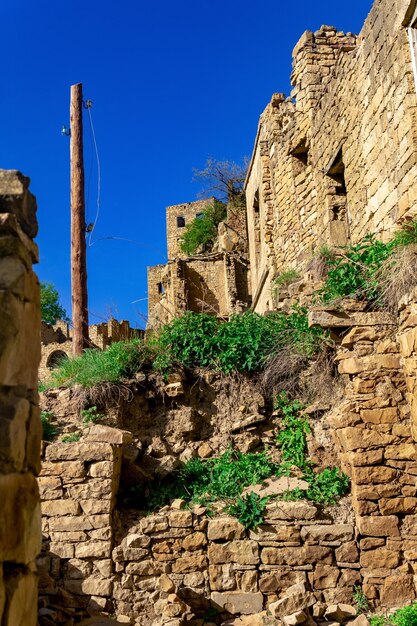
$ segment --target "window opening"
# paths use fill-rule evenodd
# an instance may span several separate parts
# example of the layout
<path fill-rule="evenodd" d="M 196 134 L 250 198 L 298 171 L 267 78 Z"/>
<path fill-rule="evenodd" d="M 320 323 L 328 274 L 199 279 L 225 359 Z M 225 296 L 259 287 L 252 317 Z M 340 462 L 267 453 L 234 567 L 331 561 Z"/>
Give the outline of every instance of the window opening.
<path fill-rule="evenodd" d="M 185 227 L 185 217 L 181 216 L 177 216 L 177 228 L 181 228 Z"/>
<path fill-rule="evenodd" d="M 200 212 L 196 214 L 196 218 L 198 219 L 202 219 L 204 217 L 204 213 L 202 212 Z"/>

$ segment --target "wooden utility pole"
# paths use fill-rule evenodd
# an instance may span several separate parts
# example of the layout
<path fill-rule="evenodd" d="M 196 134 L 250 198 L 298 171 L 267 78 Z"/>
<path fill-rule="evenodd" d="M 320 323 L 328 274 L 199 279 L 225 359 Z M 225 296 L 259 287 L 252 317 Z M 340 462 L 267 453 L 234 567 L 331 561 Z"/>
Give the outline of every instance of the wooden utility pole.
<path fill-rule="evenodd" d="M 82 111 L 83 107 L 82 83 L 71 85 L 70 114 L 70 151 L 71 173 L 71 267 L 72 297 L 72 312 L 73 334 L 72 343 L 74 356 L 80 355 L 89 344 L 88 329 L 88 302 L 87 285 L 85 203 L 84 180 L 83 137 Z"/>

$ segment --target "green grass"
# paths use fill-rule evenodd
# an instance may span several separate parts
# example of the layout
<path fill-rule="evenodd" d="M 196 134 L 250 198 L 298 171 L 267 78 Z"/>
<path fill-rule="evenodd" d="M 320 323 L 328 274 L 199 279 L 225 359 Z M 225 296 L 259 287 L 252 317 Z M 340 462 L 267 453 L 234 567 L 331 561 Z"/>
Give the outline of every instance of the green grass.
<path fill-rule="evenodd" d="M 146 358 L 146 350 L 142 341 L 138 339 L 114 343 L 104 351 L 89 349 L 79 356 L 66 359 L 52 374 L 51 381 L 54 386 L 71 386 L 78 384 L 85 388 L 90 388 L 100 383 L 119 383 L 124 378 L 128 378 L 141 369 Z"/>

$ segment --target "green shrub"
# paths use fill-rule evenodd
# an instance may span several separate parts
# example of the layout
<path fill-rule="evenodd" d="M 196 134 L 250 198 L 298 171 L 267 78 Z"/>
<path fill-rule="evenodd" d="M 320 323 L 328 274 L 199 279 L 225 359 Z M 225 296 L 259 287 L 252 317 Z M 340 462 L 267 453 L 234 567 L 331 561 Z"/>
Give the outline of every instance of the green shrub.
<path fill-rule="evenodd" d="M 417 603 L 413 603 L 413 604 L 403 607 L 397 610 L 391 615 L 388 617 L 384 617 L 380 615 L 375 615 L 369 618 L 370 626 L 417 626 Z"/>
<path fill-rule="evenodd" d="M 325 260 L 328 270 L 327 276 L 324 287 L 317 294 L 320 300 L 325 303 L 344 297 L 355 297 L 359 299 L 366 299 L 372 302 L 378 301 L 381 294 L 382 285 L 380 271 L 384 264 L 395 251 L 408 246 L 417 244 L 417 219 L 409 222 L 396 232 L 393 238 L 387 243 L 377 240 L 374 234 L 367 235 L 362 241 L 357 244 L 348 246 L 343 249 L 343 254 L 333 255 L 328 255 Z"/>
<path fill-rule="evenodd" d="M 81 437 L 81 433 L 79 432 L 75 432 L 68 435 L 63 436 L 60 440 L 64 443 L 68 443 L 75 442 L 79 441 Z"/>
<path fill-rule="evenodd" d="M 322 471 L 318 473 L 308 472 L 304 477 L 309 483 L 309 487 L 305 494 L 308 499 L 320 504 L 327 505 L 334 504 L 342 496 L 348 492 L 350 485 L 350 478 L 342 472 L 336 467 L 331 468 L 326 468 Z"/>
<path fill-rule="evenodd" d="M 266 452 L 244 454 L 229 447 L 220 457 L 203 460 L 199 459 L 191 459 L 170 479 L 150 490 L 149 497 L 147 504 L 151 509 L 157 508 L 176 498 L 182 498 L 188 501 L 192 500 L 205 504 L 219 500 L 229 500 L 238 498 L 246 487 L 258 484 L 275 473 L 276 466 L 268 456 Z"/>
<path fill-rule="evenodd" d="M 142 341 L 135 339 L 130 341 L 123 341 L 111 344 L 106 350 L 88 349 L 82 355 L 66 359 L 62 363 L 60 367 L 53 371 L 51 379 L 55 386 L 71 386 L 78 384 L 85 388 L 90 388 L 99 383 L 118 383 L 124 378 L 130 377 L 140 370 L 146 358 L 146 351 Z"/>
<path fill-rule="evenodd" d="M 321 328 L 309 328 L 306 308 L 294 307 L 289 314 L 275 313 L 265 316 L 250 312 L 239 315 L 232 315 L 229 321 L 221 323 L 213 316 L 205 313 L 197 313 L 189 312 L 165 325 L 151 343 L 157 355 L 154 362 L 154 368 L 165 373 L 177 363 L 189 367 L 210 367 L 225 373 L 240 372 L 257 372 L 263 367 L 267 359 L 286 347 L 306 357 L 311 357 L 320 350 L 325 334 Z"/>
<path fill-rule="evenodd" d="M 204 252 L 210 251 L 217 236 L 217 230 L 218 224 L 226 218 L 227 213 L 225 204 L 215 199 L 212 205 L 206 208 L 203 215 L 196 218 L 185 227 L 184 233 L 180 241 L 181 251 L 188 255 L 194 255 L 197 251 Z"/>
<path fill-rule="evenodd" d="M 52 425 L 50 420 L 54 417 L 53 413 L 46 411 L 41 411 L 41 419 L 43 434 L 43 440 L 50 441 L 57 433 L 57 429 Z"/>
<path fill-rule="evenodd" d="M 344 251 L 343 255 L 327 260 L 328 272 L 324 287 L 317 293 L 322 302 L 330 302 L 343 297 L 357 297 L 361 299 L 375 300 L 378 295 L 379 284 L 377 274 L 383 262 L 387 259 L 394 249 L 393 241 L 386 244 L 376 239 L 374 235 L 369 235 L 360 243 L 347 247 Z"/>
<path fill-rule="evenodd" d="M 99 413 L 96 406 L 91 407 L 86 409 L 81 410 L 80 413 L 82 420 L 83 424 L 87 426 L 92 423 L 95 423 L 105 418 L 105 414 Z"/>
<path fill-rule="evenodd" d="M 257 494 L 253 492 L 249 492 L 246 496 L 239 496 L 234 504 L 229 507 L 228 511 L 231 515 L 235 516 L 246 529 L 254 529 L 258 526 L 263 523 L 265 510 L 268 499 L 267 497 L 262 498 Z"/>
<path fill-rule="evenodd" d="M 152 345 L 157 355 L 154 362 L 154 368 L 161 371 L 167 371 L 176 363 L 189 367 L 208 367 L 212 364 L 215 357 L 215 338 L 218 329 L 219 323 L 216 317 L 205 313 L 186 312 L 184 315 L 163 326 L 158 336 L 152 339 Z"/>
<path fill-rule="evenodd" d="M 298 401 L 289 401 L 285 392 L 283 392 L 277 396 L 274 407 L 280 409 L 283 416 L 281 424 L 283 424 L 277 435 L 277 443 L 281 451 L 285 474 L 285 469 L 295 466 L 301 469 L 305 469 L 307 465 L 306 455 L 307 449 L 307 436 L 311 431 L 308 420 L 302 413 L 304 406 Z"/>

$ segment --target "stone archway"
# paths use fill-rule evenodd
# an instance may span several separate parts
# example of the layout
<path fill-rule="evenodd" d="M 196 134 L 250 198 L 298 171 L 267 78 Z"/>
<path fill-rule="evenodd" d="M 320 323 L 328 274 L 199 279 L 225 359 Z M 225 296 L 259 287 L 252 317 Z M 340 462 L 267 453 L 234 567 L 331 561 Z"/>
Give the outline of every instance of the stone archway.
<path fill-rule="evenodd" d="M 59 367 L 63 360 L 68 358 L 68 354 L 63 350 L 57 349 L 50 353 L 47 358 L 46 363 L 46 367 L 50 370 L 54 369 L 58 367 Z"/>

